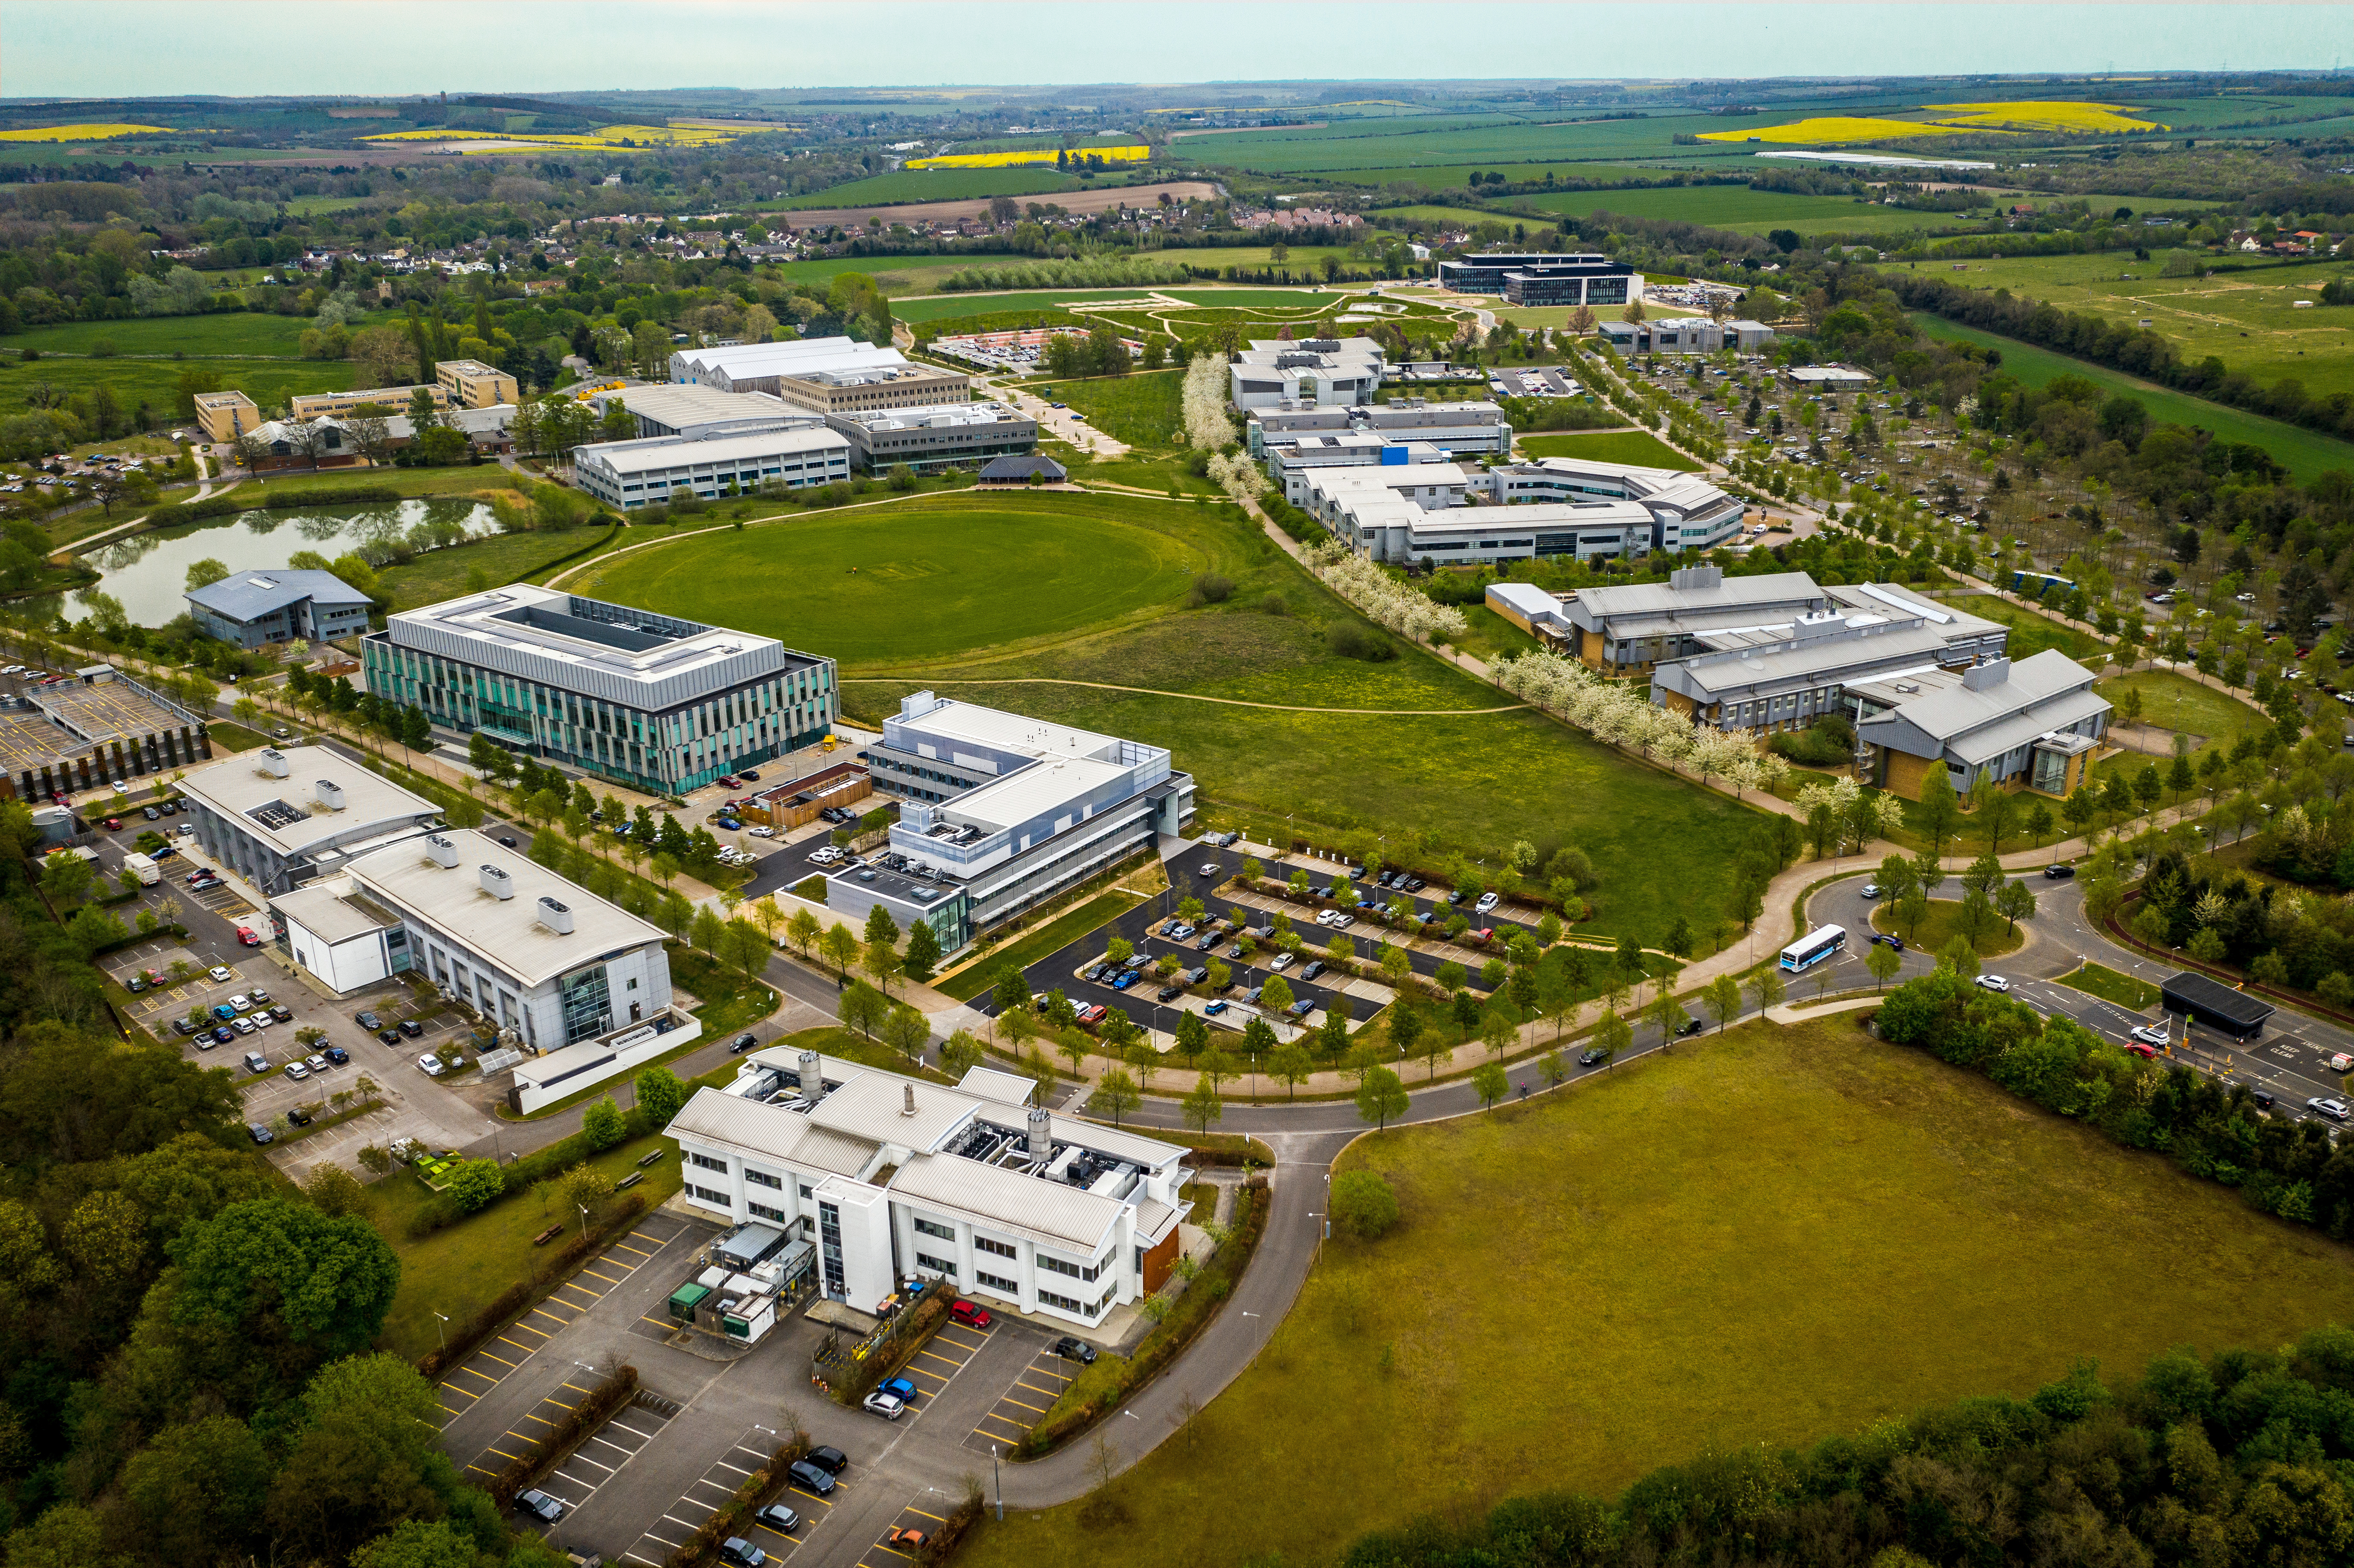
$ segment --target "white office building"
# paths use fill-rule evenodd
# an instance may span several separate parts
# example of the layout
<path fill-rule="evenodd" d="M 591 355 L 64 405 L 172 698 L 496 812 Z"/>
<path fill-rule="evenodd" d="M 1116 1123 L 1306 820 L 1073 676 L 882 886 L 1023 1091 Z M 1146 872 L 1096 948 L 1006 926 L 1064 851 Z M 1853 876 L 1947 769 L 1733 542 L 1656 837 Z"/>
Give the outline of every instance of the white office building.
<path fill-rule="evenodd" d="M 682 349 L 671 355 L 669 377 L 673 384 L 699 386 L 727 393 L 762 392 L 779 397 L 781 377 L 899 368 L 918 369 L 896 349 L 862 343 L 843 335 L 816 339 Z"/>
<path fill-rule="evenodd" d="M 269 914 L 278 948 L 329 989 L 344 995 L 399 974 L 420 975 L 498 1025 L 509 1042 L 529 1054 L 552 1054 L 589 1042 L 614 1047 L 609 1054 L 591 1049 L 558 1065 L 540 1103 L 598 1082 L 610 1057 L 665 1033 L 673 1044 L 695 1021 L 674 1012 L 663 931 L 479 832 L 453 831 L 418 835 L 353 858 L 334 875 L 270 897 Z M 639 1041 L 617 1041 L 641 1027 L 651 1032 Z"/>
<path fill-rule="evenodd" d="M 689 493 L 707 500 L 732 493 L 749 493 L 771 485 L 797 488 L 850 478 L 852 445 L 841 433 L 806 418 L 772 418 L 757 416 L 695 424 L 672 434 L 580 446 L 574 452 L 575 473 L 583 491 L 624 512 L 669 502 Z"/>
<path fill-rule="evenodd" d="M 1416 397 L 1384 403 L 1347 406 L 1306 406 L 1295 399 L 1250 410 L 1246 428 L 1246 448 L 1254 458 L 1269 459 L 1285 448 L 1310 439 L 1371 435 L 1388 442 L 1426 444 L 1451 457 L 1459 454 L 1509 454 L 1515 434 L 1500 404 L 1488 401 L 1431 402 Z"/>
<path fill-rule="evenodd" d="M 937 696 L 928 690 L 908 695 L 864 754 L 875 789 L 902 801 L 880 863 L 829 876 L 826 905 L 860 919 L 875 902 L 890 906 L 902 925 L 926 918 L 948 952 L 1181 829 L 1194 812 L 1194 780 L 1172 768 L 1166 749 Z"/>
<path fill-rule="evenodd" d="M 326 747 L 306 746 L 244 752 L 188 771 L 178 782 L 198 840 L 207 856 L 232 870 L 265 895 L 287 891 L 324 874 L 338 872 L 359 855 L 419 836 L 441 823 L 440 808 Z"/>
<path fill-rule="evenodd" d="M 1670 554 L 1709 549 L 1738 538 L 1746 514 L 1745 503 L 1696 473 L 1571 458 L 1551 457 L 1492 469 L 1487 475 L 1490 498 L 1500 503 L 1634 502 L 1649 513 L 1655 524 L 1648 548 Z"/>
<path fill-rule="evenodd" d="M 790 650 L 773 639 L 525 584 L 517 584 L 393 615 L 361 643 L 367 687 L 382 697 L 422 707 L 436 725 L 462 736 L 480 730 L 504 746 L 658 794 L 676 794 L 823 739 L 835 718 L 838 688 L 833 661 Z"/>
<path fill-rule="evenodd" d="M 976 1067 L 954 1088 L 786 1047 L 751 1054 L 727 1087 L 700 1089 L 665 1129 L 679 1147 L 685 1202 L 717 1218 L 769 1227 L 818 1249 L 816 1288 L 828 1298 L 870 1313 L 910 1279 L 942 1281 L 958 1293 L 1091 1330 L 1116 1308 L 1156 1291 L 1175 1267 L 1184 1216 L 1182 1149 L 1155 1139 L 1064 1118 L 1031 1105 L 1030 1080 Z"/>
<path fill-rule="evenodd" d="M 1274 408 L 1288 401 L 1321 405 L 1369 403 L 1383 383 L 1387 352 L 1376 339 L 1359 336 L 1342 339 L 1257 340 L 1230 361 L 1230 402 L 1239 410 Z"/>

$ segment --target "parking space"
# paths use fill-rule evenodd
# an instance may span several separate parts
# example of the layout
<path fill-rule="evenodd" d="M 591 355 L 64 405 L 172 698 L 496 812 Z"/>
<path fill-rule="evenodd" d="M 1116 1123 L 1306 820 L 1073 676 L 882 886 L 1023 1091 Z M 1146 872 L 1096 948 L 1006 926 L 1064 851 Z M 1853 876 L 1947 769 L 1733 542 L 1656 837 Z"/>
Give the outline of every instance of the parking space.
<path fill-rule="evenodd" d="M 943 1393 L 953 1379 L 985 1347 L 994 1329 L 983 1330 L 949 1322 L 935 1332 L 898 1373 L 915 1386 L 916 1395 L 907 1401 L 909 1416 L 919 1415 Z"/>
<path fill-rule="evenodd" d="M 1009 1446 L 1021 1440 L 1052 1407 L 1078 1369 L 1041 1347 L 994 1404 L 962 1441 L 965 1448 L 985 1454 Z"/>
<path fill-rule="evenodd" d="M 621 1557 L 648 1568 L 660 1568 L 671 1554 L 726 1503 L 752 1475 L 767 1467 L 773 1451 L 775 1434 L 763 1427 L 749 1427 L 663 1511 Z M 789 1531 L 757 1521 L 747 1538 L 772 1557 L 788 1554 L 843 1501 L 859 1479 L 857 1467 L 845 1466 L 836 1477 L 833 1489 L 822 1496 L 796 1481 L 776 1500 L 798 1519 Z"/>
<path fill-rule="evenodd" d="M 662 1434 L 680 1407 L 641 1390 L 633 1402 L 613 1415 L 538 1484 L 538 1489 L 563 1502 L 567 1514 L 575 1511 L 634 1456 Z M 567 1383 L 524 1418 L 524 1431 L 548 1431 L 570 1405 L 559 1394 L 576 1400 L 587 1392 L 577 1384 Z"/>
<path fill-rule="evenodd" d="M 692 1228 L 683 1219 L 657 1213 L 641 1221 L 631 1232 L 594 1255 L 535 1307 L 443 1378 L 438 1386 L 441 1406 L 453 1421 L 513 1372 L 557 1334 L 595 1306 L 603 1297 L 652 1260 Z"/>
<path fill-rule="evenodd" d="M 923 1497 L 904 1506 L 899 1513 L 857 1559 L 857 1568 L 896 1568 L 898 1563 L 915 1561 L 931 1534 L 945 1523 L 945 1516 L 929 1505 L 946 1506 L 943 1493 L 927 1492 Z"/>

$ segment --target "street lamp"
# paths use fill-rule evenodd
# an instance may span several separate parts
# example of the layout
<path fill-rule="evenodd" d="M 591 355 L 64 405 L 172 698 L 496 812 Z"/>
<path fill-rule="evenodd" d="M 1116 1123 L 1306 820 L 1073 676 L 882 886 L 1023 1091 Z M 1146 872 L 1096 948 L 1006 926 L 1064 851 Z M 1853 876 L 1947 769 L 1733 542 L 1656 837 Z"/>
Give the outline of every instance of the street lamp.
<path fill-rule="evenodd" d="M 429 1309 L 440 1321 L 440 1348 L 445 1353 L 447 1349 L 446 1325 L 450 1320 L 447 1316 L 434 1309 Z"/>
<path fill-rule="evenodd" d="M 585 1204 L 576 1204 L 581 1218 L 581 1236 L 585 1243 L 586 1226 L 588 1212 Z"/>
<path fill-rule="evenodd" d="M 995 1508 L 997 1521 L 1002 1523 L 1003 1519 L 1003 1508 L 1002 1486 L 1002 1475 L 999 1466 L 999 1446 L 992 1441 L 991 1446 L 992 1467 L 992 1479 L 996 1495 Z"/>

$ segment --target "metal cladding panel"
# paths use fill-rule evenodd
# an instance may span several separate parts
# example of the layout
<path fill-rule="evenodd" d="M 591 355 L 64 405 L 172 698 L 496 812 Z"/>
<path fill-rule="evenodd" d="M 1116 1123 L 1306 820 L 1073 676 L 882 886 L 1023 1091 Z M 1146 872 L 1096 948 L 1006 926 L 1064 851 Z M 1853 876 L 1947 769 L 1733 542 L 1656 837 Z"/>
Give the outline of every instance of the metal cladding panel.
<path fill-rule="evenodd" d="M 387 629 L 394 645 L 625 706 L 654 713 L 695 702 L 733 686 L 832 662 L 761 639 L 760 645 L 715 659 L 689 653 L 683 662 L 689 666 L 675 673 L 645 679 L 601 666 L 591 658 L 576 662 L 555 658 L 498 640 L 472 636 L 430 624 L 394 620 Z"/>

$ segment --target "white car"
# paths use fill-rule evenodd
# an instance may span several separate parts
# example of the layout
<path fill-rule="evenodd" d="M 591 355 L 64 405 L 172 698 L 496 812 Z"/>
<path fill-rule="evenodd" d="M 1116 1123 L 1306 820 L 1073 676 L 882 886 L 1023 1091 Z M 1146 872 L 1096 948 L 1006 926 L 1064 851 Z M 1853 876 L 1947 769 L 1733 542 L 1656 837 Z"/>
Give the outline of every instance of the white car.
<path fill-rule="evenodd" d="M 1481 895 L 1475 904 L 1475 912 L 1484 914 L 1494 909 L 1500 902 L 1500 895 L 1492 891 Z"/>
<path fill-rule="evenodd" d="M 2343 1053 L 2331 1054 L 2328 1060 L 2328 1065 L 2331 1071 L 2344 1073 L 2354 1069 L 2354 1057 Z"/>
<path fill-rule="evenodd" d="M 437 1077 L 442 1075 L 446 1069 L 436 1054 L 425 1054 L 419 1058 L 418 1065 L 429 1076 Z"/>
<path fill-rule="evenodd" d="M 1330 927 L 1334 924 L 1339 913 L 1336 909 L 1325 909 L 1318 911 L 1314 922 L 1320 927 Z"/>
<path fill-rule="evenodd" d="M 2163 1025 L 2136 1025 L 2129 1030 L 2129 1037 L 2137 1043 L 2158 1047 L 2166 1047 L 2169 1043 L 2168 1030 Z"/>
<path fill-rule="evenodd" d="M 1998 992 L 2007 993 L 2010 988 L 2010 983 L 2007 978 L 1999 975 L 1982 974 L 1975 978 L 1974 983 L 1978 987 Z"/>
<path fill-rule="evenodd" d="M 276 1021 L 265 1011 L 257 1011 L 249 1015 L 244 1022 L 249 1022 L 257 1029 L 265 1029 L 271 1026 Z"/>
<path fill-rule="evenodd" d="M 1268 965 L 1271 971 L 1279 971 L 1288 967 L 1293 961 L 1294 955 L 1287 951 L 1281 951 L 1274 955 Z"/>
<path fill-rule="evenodd" d="M 226 983 L 236 978 L 230 969 L 223 966 L 216 966 L 207 970 L 207 978 L 212 981 L 217 983 Z"/>
<path fill-rule="evenodd" d="M 241 1012 L 249 1011 L 253 1005 L 249 997 L 244 994 L 237 994 L 228 999 L 228 1005 L 237 1012 Z"/>
<path fill-rule="evenodd" d="M 300 1081 L 306 1079 L 310 1075 L 306 1065 L 300 1062 L 288 1063 L 283 1070 L 285 1076 L 292 1080 Z"/>
<path fill-rule="evenodd" d="M 775 829 L 766 826 L 755 826 L 747 830 L 748 836 L 765 839 L 775 837 Z"/>
<path fill-rule="evenodd" d="M 1881 895 L 1882 890 L 1876 883 L 1867 883 L 1860 890 L 1861 896 L 1867 900 L 1877 899 Z"/>

